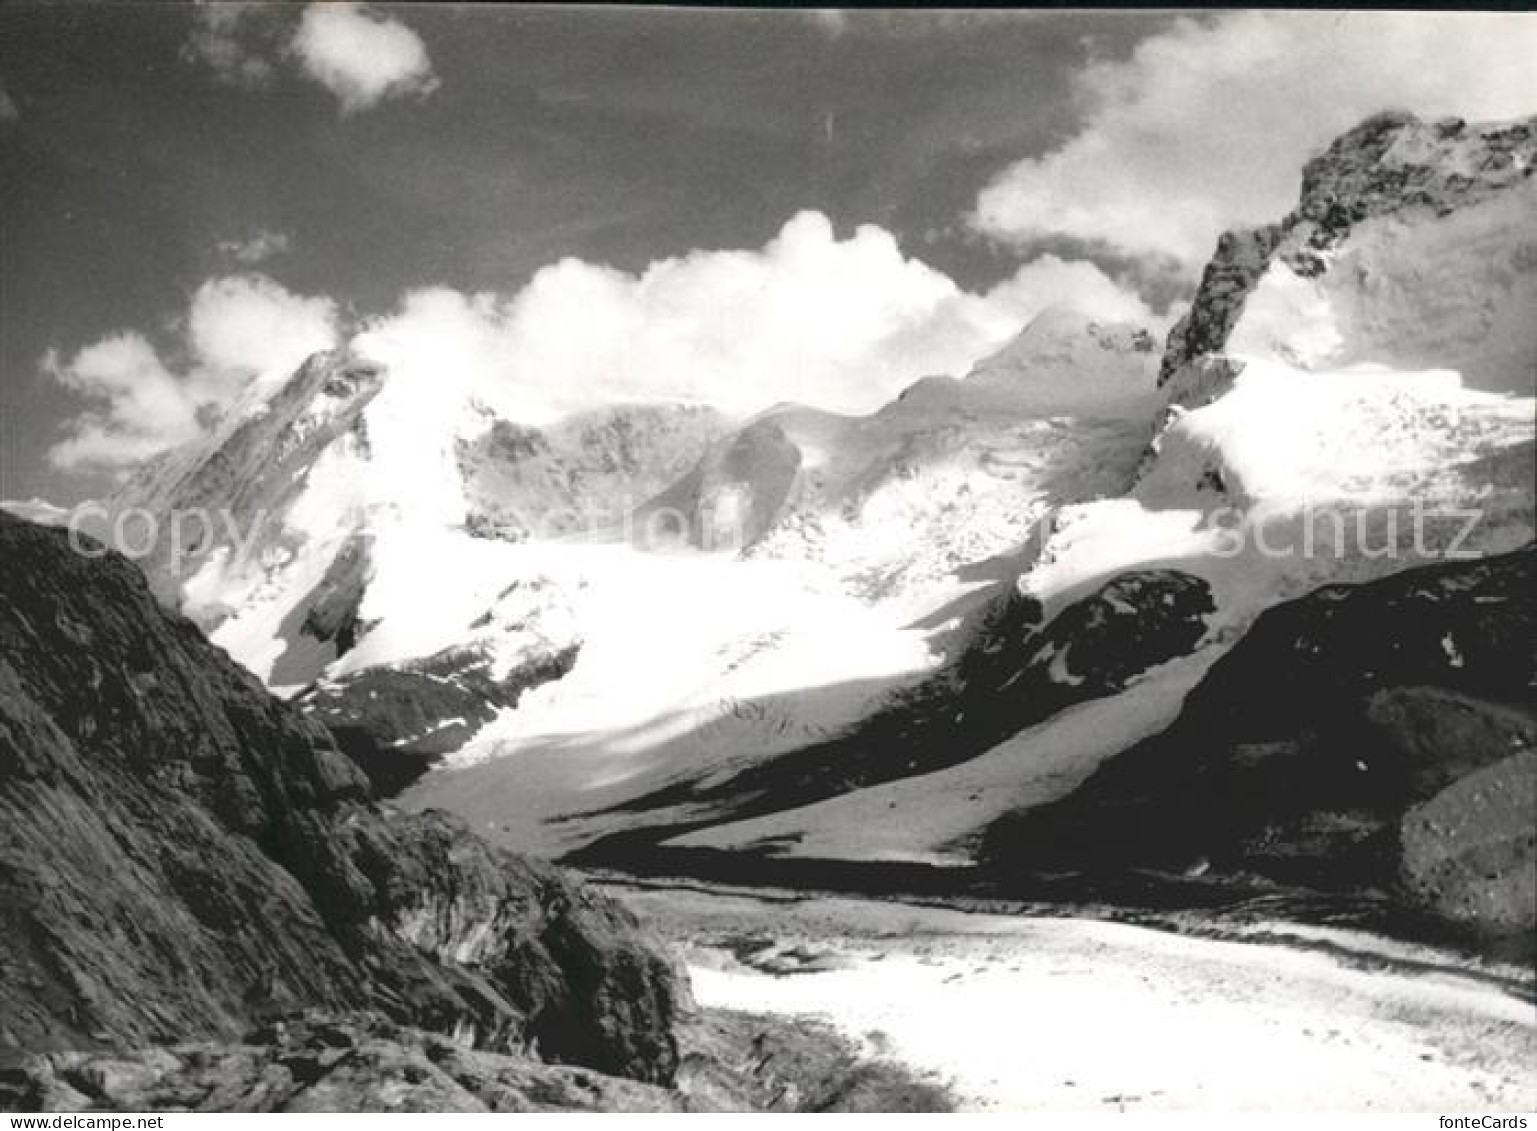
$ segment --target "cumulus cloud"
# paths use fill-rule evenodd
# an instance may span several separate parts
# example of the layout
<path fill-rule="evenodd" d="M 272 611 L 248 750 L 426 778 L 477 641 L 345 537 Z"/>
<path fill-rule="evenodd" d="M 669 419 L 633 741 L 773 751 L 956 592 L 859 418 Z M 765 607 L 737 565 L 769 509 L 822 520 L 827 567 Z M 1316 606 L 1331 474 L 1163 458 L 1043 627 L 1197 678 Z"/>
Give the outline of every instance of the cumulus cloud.
<path fill-rule="evenodd" d="M 53 465 L 68 469 L 107 469 L 128 466 L 198 433 L 197 406 L 185 383 L 166 369 L 154 348 L 141 334 L 124 332 L 110 336 L 80 350 L 67 364 L 52 350 L 43 359 L 43 370 L 66 388 L 86 399 L 90 406 L 68 425 L 69 436 L 49 450 Z"/>
<path fill-rule="evenodd" d="M 193 15 L 193 27 L 181 51 L 184 58 L 208 67 L 218 79 L 231 85 L 250 88 L 260 87 L 272 79 L 276 71 L 274 60 L 278 45 L 273 38 L 270 6 L 255 0 L 198 0 Z"/>
<path fill-rule="evenodd" d="M 1472 119 L 1502 119 L 1537 111 L 1530 60 L 1537 57 L 1537 17 L 1527 14 L 1248 11 L 1187 20 L 1143 41 L 1126 60 L 1090 62 L 1079 75 L 1077 93 L 1083 107 L 1081 126 L 1059 148 L 1007 168 L 980 193 L 972 222 L 985 233 L 1019 242 L 1053 235 L 1102 242 L 1126 253 L 1166 255 L 1190 264 L 1205 260 L 1222 229 L 1271 220 L 1294 204 L 1302 163 L 1335 136 L 1376 111 L 1402 107 L 1429 117 L 1457 114 Z"/>
<path fill-rule="evenodd" d="M 265 383 L 283 379 L 310 354 L 335 344 L 338 335 L 336 303 L 329 298 L 297 296 L 265 275 L 253 274 L 206 280 L 192 298 L 186 324 L 186 343 L 196 363 L 195 375 L 200 386 L 210 391 L 206 399 L 213 402 L 254 378 Z"/>
<path fill-rule="evenodd" d="M 892 234 L 870 225 L 839 241 L 825 216 L 803 211 L 760 251 L 702 251 L 655 263 L 637 276 L 570 258 L 539 271 L 524 290 L 509 299 L 437 289 L 412 293 L 393 316 L 378 320 L 353 342 L 357 350 L 385 362 L 404 379 L 438 380 L 446 371 L 462 376 L 504 412 L 532 423 L 602 403 L 668 400 L 702 401 L 742 414 L 792 400 L 846 412 L 871 412 L 924 374 L 967 372 L 973 362 L 1005 343 L 1047 305 L 1077 306 L 1107 318 L 1155 321 L 1142 301 L 1091 264 L 1041 257 L 983 295 L 963 291 L 947 276 L 903 254 Z"/>
<path fill-rule="evenodd" d="M 312 352 L 334 345 L 338 337 L 336 306 L 330 299 L 297 296 L 263 275 L 245 275 L 207 280 L 193 296 L 175 348 L 187 363 L 174 370 L 141 332 L 117 332 L 77 351 L 67 362 L 53 349 L 42 359 L 44 372 L 86 402 L 86 409 L 66 425 L 67 437 L 50 449 L 50 462 L 62 469 L 100 471 L 119 470 L 199 435 L 208 414 L 226 406 L 255 382 L 269 384 L 279 381 Z"/>
<path fill-rule="evenodd" d="M 1134 292 L 1088 263 L 1041 256 L 983 294 L 965 291 L 946 275 L 904 254 L 889 231 L 866 225 L 841 240 L 821 213 L 803 211 L 760 250 L 703 251 L 659 261 L 636 275 L 570 258 L 546 267 L 515 295 L 468 294 L 441 287 L 411 292 L 392 314 L 371 320 L 350 342 L 355 352 L 388 364 L 393 380 L 420 382 L 436 402 L 449 403 L 447 385 L 458 384 L 510 418 L 534 424 L 602 404 L 677 400 L 708 403 L 741 415 L 792 400 L 843 412 L 872 412 L 920 377 L 940 373 L 960 375 L 1015 336 L 1037 313 L 1050 306 L 1072 306 L 1110 320 L 1161 323 Z M 308 354 L 338 341 L 338 306 L 328 298 L 296 295 L 264 275 L 248 274 L 211 279 L 198 288 L 177 327 L 173 366 L 139 333 L 114 334 L 63 360 L 55 353 L 45 359 L 46 372 L 90 403 L 50 455 L 59 467 L 115 471 L 192 437 L 234 399 L 284 380 Z"/>
<path fill-rule="evenodd" d="M 248 238 L 219 241 L 218 248 L 221 253 L 243 264 L 254 265 L 290 251 L 292 246 L 291 238 L 287 234 L 263 229 Z"/>
<path fill-rule="evenodd" d="M 387 98 L 430 94 L 439 84 L 421 37 L 399 20 L 355 3 L 314 3 L 305 10 L 291 47 L 307 75 L 337 96 L 344 114 L 364 110 Z"/>
<path fill-rule="evenodd" d="M 983 301 L 1001 323 L 1020 324 L 1049 306 L 1066 306 L 1092 314 L 1108 321 L 1122 321 L 1150 327 L 1161 326 L 1164 320 L 1155 315 L 1137 293 L 1107 275 L 1095 264 L 1080 260 L 1065 260 L 1053 255 L 1043 255 L 1021 267 L 1014 275 L 991 290 Z"/>
<path fill-rule="evenodd" d="M 296 6 L 280 5 L 261 0 L 199 0 L 193 11 L 192 27 L 182 49 L 183 58 L 208 68 L 220 82 L 253 90 L 270 84 L 284 66 L 295 67 L 338 97 L 344 115 L 366 110 L 389 98 L 430 94 L 439 84 L 421 37 L 399 19 L 354 2 L 311 3 L 295 19 Z"/>

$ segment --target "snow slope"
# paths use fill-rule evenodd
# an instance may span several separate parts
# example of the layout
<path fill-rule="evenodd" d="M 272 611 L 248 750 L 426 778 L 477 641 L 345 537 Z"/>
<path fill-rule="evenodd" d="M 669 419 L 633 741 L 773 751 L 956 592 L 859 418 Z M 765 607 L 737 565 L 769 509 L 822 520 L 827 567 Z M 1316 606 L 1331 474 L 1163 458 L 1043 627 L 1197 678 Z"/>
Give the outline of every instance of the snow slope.
<path fill-rule="evenodd" d="M 1169 564 L 1207 579 L 1218 596 L 1214 628 L 1235 634 L 1267 606 L 1333 581 L 1360 581 L 1426 562 L 1450 549 L 1471 554 L 1511 550 L 1532 537 L 1533 400 L 1467 390 L 1455 371 L 1405 372 L 1367 364 L 1344 370 L 1304 371 L 1273 360 L 1237 356 L 1243 370 L 1223 396 L 1200 408 L 1179 414 L 1158 439 L 1158 454 L 1128 496 L 1062 510 L 1037 562 L 1021 583 L 1052 606 L 1129 567 Z"/>
<path fill-rule="evenodd" d="M 1129 480 L 1157 397 L 1152 378 L 1157 359 L 1153 338 L 1143 329 L 1102 322 L 1070 309 L 1050 309 L 1037 316 L 1005 349 L 978 364 L 966 378 L 926 377 L 870 417 L 843 417 L 795 405 L 771 410 L 716 446 L 697 471 L 657 502 L 686 515 L 697 544 L 742 546 L 754 558 L 811 561 L 829 569 L 849 591 L 873 602 L 908 600 L 916 612 L 937 600 L 957 569 L 1017 550 L 1046 506 L 1120 492 Z"/>
<path fill-rule="evenodd" d="M 1275 261 L 1252 293 L 1226 347 L 1227 353 L 1283 360 L 1305 370 L 1334 370 L 1365 361 L 1407 371 L 1441 367 L 1459 372 L 1470 389 L 1530 394 L 1537 376 L 1537 346 L 1531 332 L 1531 312 L 1537 308 L 1537 183 L 1528 181 L 1503 194 L 1462 208 L 1432 222 L 1404 213 L 1369 218 L 1354 228 L 1346 242 L 1328 254 L 1327 269 L 1309 277 L 1281 260 Z"/>
<path fill-rule="evenodd" d="M 512 664 L 532 630 L 570 643 L 558 592 L 543 579 L 541 559 L 524 551 L 533 541 L 570 534 L 629 499 L 646 497 L 695 459 L 720 426 L 718 414 L 689 406 L 620 407 L 543 430 L 515 428 L 449 374 L 427 382 L 353 350 L 312 358 L 289 382 L 236 408 L 208 438 L 173 452 L 129 483 L 112 502 L 119 513 L 138 507 L 163 517 L 161 541 L 144 564 L 163 595 L 210 630 L 213 639 L 277 690 L 292 690 L 322 676 L 338 679 L 372 665 L 424 657 L 451 646 L 477 642 Z M 506 595 L 516 585 L 545 594 L 545 602 L 512 624 Z M 180 513 L 208 519 L 188 526 L 191 537 L 173 545 L 170 516 Z"/>
<path fill-rule="evenodd" d="M 757 522 L 724 549 L 690 548 L 664 554 L 623 546 L 545 546 L 583 576 L 583 647 L 569 676 L 537 689 L 401 799 L 408 805 L 449 807 L 498 839 L 547 852 L 568 852 L 614 826 L 614 819 L 562 820 L 615 806 L 684 778 L 710 781 L 848 729 L 940 662 L 968 616 L 1012 581 L 1011 555 L 1049 507 L 1123 488 L 1145 441 L 1155 362 L 1145 335 L 1067 312 L 1051 312 L 1032 326 L 981 382 L 927 380 L 878 414 L 854 419 L 791 406 L 770 413 L 716 444 L 693 473 L 642 514 L 642 525 L 663 512 L 690 516 L 693 532 L 719 528 L 724 499 Z M 1034 415 L 1045 402 L 1056 413 L 1069 408 L 1074 353 L 1091 360 L 1101 377 L 1083 418 Z"/>

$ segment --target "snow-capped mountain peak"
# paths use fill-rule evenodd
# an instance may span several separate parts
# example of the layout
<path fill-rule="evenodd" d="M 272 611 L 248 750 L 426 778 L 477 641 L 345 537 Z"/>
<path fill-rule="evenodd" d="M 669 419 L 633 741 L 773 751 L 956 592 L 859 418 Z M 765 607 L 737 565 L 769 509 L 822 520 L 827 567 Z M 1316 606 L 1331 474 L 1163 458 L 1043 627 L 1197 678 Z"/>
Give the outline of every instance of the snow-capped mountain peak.
<path fill-rule="evenodd" d="M 1537 380 L 1537 346 L 1530 331 L 1530 311 L 1537 307 L 1537 286 L 1531 264 L 1537 255 L 1537 182 L 1531 177 L 1537 153 L 1537 121 L 1472 125 L 1455 119 L 1432 123 L 1396 113 L 1375 116 L 1344 135 L 1305 167 L 1299 207 L 1276 224 L 1223 236 L 1190 311 L 1171 332 L 1159 376 L 1177 402 L 1197 403 L 1221 386 L 1225 355 L 1266 356 L 1313 372 L 1367 361 L 1407 370 L 1455 368 L 1470 387 L 1530 395 Z"/>
<path fill-rule="evenodd" d="M 1155 393 L 1152 381 L 1142 379 L 1145 367 L 1138 360 L 1153 361 L 1159 348 L 1151 333 L 1145 328 L 1099 320 L 1087 313 L 1064 307 L 1051 307 L 1036 316 L 1015 339 L 994 354 L 977 363 L 965 379 L 969 392 L 1009 399 L 1019 407 L 1044 415 L 1101 416 L 1148 415 Z"/>

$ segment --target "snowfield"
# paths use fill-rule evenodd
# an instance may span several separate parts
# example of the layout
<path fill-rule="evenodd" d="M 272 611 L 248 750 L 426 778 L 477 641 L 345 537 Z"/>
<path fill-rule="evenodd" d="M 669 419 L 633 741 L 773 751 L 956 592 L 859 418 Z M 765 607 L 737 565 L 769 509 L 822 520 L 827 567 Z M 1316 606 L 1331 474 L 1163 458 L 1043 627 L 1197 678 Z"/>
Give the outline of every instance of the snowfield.
<path fill-rule="evenodd" d="M 1514 550 L 1533 536 L 1531 480 L 1537 399 L 1471 391 L 1454 371 L 1404 372 L 1365 364 L 1338 371 L 1305 371 L 1270 359 L 1237 357 L 1242 371 L 1228 391 L 1208 405 L 1179 414 L 1158 439 L 1158 455 L 1130 495 L 1062 509 L 1036 566 L 1020 582 L 1052 608 L 1067 603 L 1120 571 L 1150 566 L 1178 567 L 1210 582 L 1219 604 L 1213 629 L 1239 631 L 1268 606 L 1331 582 L 1359 582 L 1428 562 L 1447 550 L 1468 555 Z"/>
<path fill-rule="evenodd" d="M 1231 389 L 1207 406 L 1184 412 L 1162 433 L 1156 458 L 1132 493 L 1059 507 L 1015 560 L 1021 588 L 1043 601 L 1048 617 L 1128 569 L 1170 568 L 1205 579 L 1217 604 L 1197 653 L 1139 678 L 1120 695 L 1076 707 L 957 767 L 862 790 L 795 810 L 693 832 L 670 843 L 688 847 L 757 848 L 790 856 L 955 863 L 968 861 L 969 839 L 1009 809 L 1056 800 L 1110 756 L 1168 725 L 1199 677 L 1264 609 L 1328 583 L 1364 581 L 1430 562 L 1449 549 L 1467 555 L 1513 550 L 1534 536 L 1531 484 L 1536 400 L 1468 389 L 1453 371 L 1406 373 L 1369 365 L 1314 373 L 1268 359 L 1248 358 Z M 635 815 L 598 813 L 688 776 L 726 773 L 838 734 L 940 662 L 962 615 L 1002 584 L 986 568 L 934 570 L 935 583 L 882 601 L 857 600 L 824 557 L 643 554 L 615 546 L 602 582 L 591 571 L 582 586 L 584 648 L 571 675 L 536 691 L 403 797 L 408 806 L 448 808 L 470 819 L 483 834 L 523 850 L 562 852 L 637 821 Z M 924 538 L 907 551 L 907 564 L 922 573 L 924 556 L 954 540 Z M 1101 449 L 1083 439 L 1075 459 L 1127 451 L 1124 439 Z M 898 516 L 880 525 L 899 545 L 913 518 Z M 597 546 L 544 549 L 596 561 Z M 707 817 L 709 813 L 652 814 L 652 821 Z"/>
<path fill-rule="evenodd" d="M 951 1089 L 963 1111 L 1528 1111 L 1537 1105 L 1537 1026 L 1530 971 L 1482 966 L 1435 950 L 1390 944 L 1354 932 L 1287 926 L 1290 944 L 1193 937 L 1126 924 L 1078 919 L 1036 919 L 823 897 L 747 897 L 689 890 L 623 888 L 617 893 L 683 946 L 700 1006 L 824 1018 L 861 1043 L 870 1056 L 893 1059 Z"/>
<path fill-rule="evenodd" d="M 927 635 L 836 591 L 804 565 L 689 552 L 660 556 L 621 547 L 533 548 L 565 593 L 581 590 L 574 607 L 575 635 L 585 642 L 568 676 L 530 691 L 445 764 L 402 796 L 405 806 L 450 808 L 491 839 L 550 856 L 570 851 L 610 827 L 603 822 L 562 822 L 565 815 L 619 804 L 685 774 L 715 771 L 803 746 L 865 717 L 886 694 L 932 666 L 937 657 Z"/>
<path fill-rule="evenodd" d="M 942 662 L 969 614 L 1012 582 L 1018 550 L 1051 506 L 1116 493 L 1128 482 L 1147 440 L 1155 353 L 1146 334 L 1056 310 L 1036 320 L 1018 340 L 962 381 L 929 378 L 871 417 L 845 417 L 798 408 L 773 410 L 728 443 L 687 486 L 663 498 L 673 507 L 731 505 L 777 516 L 745 553 L 683 548 L 661 553 L 623 544 L 579 541 L 503 547 L 506 562 L 536 562 L 571 606 L 581 650 L 568 676 L 535 689 L 401 798 L 408 807 L 449 807 L 494 840 L 541 853 L 567 852 L 623 823 L 625 817 L 564 818 L 615 806 L 685 777 L 720 775 L 839 734 Z M 793 497 L 778 499 L 774 462 L 786 444 L 796 452 L 798 487 Z M 1035 416 L 1070 409 L 1077 397 L 1082 415 Z M 427 576 L 401 594 L 425 588 Z"/>

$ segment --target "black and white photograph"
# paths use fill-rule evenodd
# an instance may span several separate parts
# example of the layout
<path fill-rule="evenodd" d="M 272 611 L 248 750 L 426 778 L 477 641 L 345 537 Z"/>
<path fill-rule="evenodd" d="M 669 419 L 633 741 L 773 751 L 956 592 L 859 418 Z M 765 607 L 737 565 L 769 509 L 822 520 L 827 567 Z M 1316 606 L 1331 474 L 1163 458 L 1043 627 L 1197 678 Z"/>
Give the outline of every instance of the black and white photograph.
<path fill-rule="evenodd" d="M 0 7 L 0 1106 L 7 1128 L 195 1129 L 217 1114 L 896 1113 L 1216 1119 L 1283 1113 L 1444 1129 L 1537 1127 L 1537 15 L 1529 11 L 705 6 L 229 0 L 10 0 Z"/>

